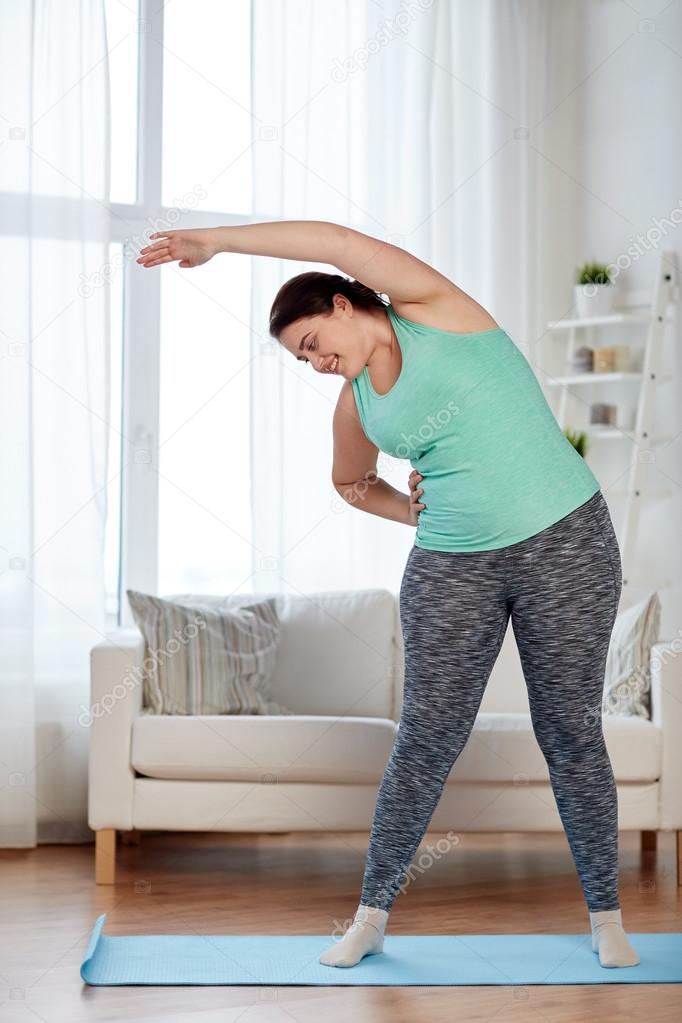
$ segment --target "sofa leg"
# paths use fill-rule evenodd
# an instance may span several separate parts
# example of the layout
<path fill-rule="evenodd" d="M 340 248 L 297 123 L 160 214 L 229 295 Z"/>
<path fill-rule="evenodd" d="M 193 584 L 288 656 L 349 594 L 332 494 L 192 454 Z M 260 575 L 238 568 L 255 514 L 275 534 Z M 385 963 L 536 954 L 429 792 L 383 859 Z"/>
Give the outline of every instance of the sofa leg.
<path fill-rule="evenodd" d="M 641 830 L 641 843 L 640 847 L 642 852 L 651 851 L 656 851 L 657 847 L 657 832 L 653 830 Z"/>
<path fill-rule="evenodd" d="M 682 887 L 682 831 L 678 830 L 676 832 L 676 867 L 677 885 Z"/>
<path fill-rule="evenodd" d="M 116 829 L 111 829 L 96 830 L 95 869 L 95 878 L 96 884 L 106 884 L 111 885 L 115 883 L 116 852 Z"/>

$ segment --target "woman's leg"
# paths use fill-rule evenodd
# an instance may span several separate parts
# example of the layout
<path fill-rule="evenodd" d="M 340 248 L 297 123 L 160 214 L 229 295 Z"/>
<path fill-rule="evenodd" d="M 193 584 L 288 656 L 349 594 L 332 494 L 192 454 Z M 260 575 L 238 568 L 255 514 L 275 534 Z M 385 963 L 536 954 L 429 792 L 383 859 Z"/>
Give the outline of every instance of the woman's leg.
<path fill-rule="evenodd" d="M 604 519 L 595 515 L 600 502 L 594 498 L 542 532 L 509 548 L 512 560 L 511 599 L 513 628 L 525 677 L 534 732 L 547 763 L 555 798 L 590 912 L 618 909 L 618 823 L 616 786 L 602 731 L 602 704 L 605 664 L 622 584 L 617 543 L 612 532 L 604 532 Z"/>
<path fill-rule="evenodd" d="M 361 904 L 390 910 L 406 872 L 427 829 L 453 765 L 470 736 L 491 670 L 497 657 L 509 619 L 506 603 L 504 556 L 500 551 L 474 552 L 439 552 L 413 547 L 401 583 L 400 612 L 405 654 L 403 699 L 398 732 L 379 788 L 361 893 Z"/>
<path fill-rule="evenodd" d="M 381 934 L 399 887 L 433 815 L 449 773 L 469 737 L 509 620 L 506 598 L 505 559 L 503 551 L 467 552 L 440 552 L 414 547 L 408 557 L 400 589 L 400 614 L 405 653 L 403 699 L 398 731 L 378 792 L 359 907 L 360 919 L 381 922 Z M 382 951 L 375 929 L 364 934 L 361 929 L 345 934 L 337 948 L 328 949 L 320 960 L 330 965 L 354 965 L 367 951 Z"/>
<path fill-rule="evenodd" d="M 615 781 L 602 730 L 602 706 L 605 663 L 622 587 L 622 568 L 617 540 L 604 497 L 600 493 L 543 532 L 510 547 L 510 591 L 512 624 L 525 677 L 534 732 L 547 763 L 553 792 L 587 904 L 602 966 L 635 965 L 639 960 L 622 931 L 618 889 L 618 807 Z M 606 947 L 598 949 L 595 925 L 609 927 Z"/>

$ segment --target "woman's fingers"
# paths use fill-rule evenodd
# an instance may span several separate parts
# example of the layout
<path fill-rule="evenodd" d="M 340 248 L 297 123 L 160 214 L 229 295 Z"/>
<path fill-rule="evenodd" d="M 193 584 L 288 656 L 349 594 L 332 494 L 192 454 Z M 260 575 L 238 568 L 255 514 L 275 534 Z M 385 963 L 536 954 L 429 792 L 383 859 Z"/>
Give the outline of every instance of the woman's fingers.
<path fill-rule="evenodd" d="M 173 232 L 155 232 L 149 237 L 160 239 L 155 242 L 142 248 L 136 261 L 146 267 L 150 267 L 156 265 L 162 261 L 167 262 L 179 257 L 172 257 L 170 251 L 170 242 Z"/>
<path fill-rule="evenodd" d="M 174 237 L 175 232 L 154 232 L 149 236 L 151 240 L 152 238 L 161 239 L 153 244 L 155 245 L 148 246 L 146 249 L 142 249 L 141 252 L 147 251 L 147 249 L 157 247 L 155 246 L 167 244 L 173 236 Z"/>
<path fill-rule="evenodd" d="M 169 239 L 163 239 L 156 242 L 152 245 L 146 246 L 140 250 L 140 254 L 144 254 L 153 250 L 156 250 L 160 248 L 169 247 Z"/>
<path fill-rule="evenodd" d="M 180 267 L 193 267 L 200 266 L 215 255 L 217 250 L 211 241 L 212 235 L 210 229 L 187 229 L 178 231 L 164 232 L 156 232 L 150 237 L 158 239 L 153 243 L 144 247 L 140 250 L 137 262 L 145 267 L 152 267 L 162 262 L 179 261 Z"/>
<path fill-rule="evenodd" d="M 424 491 L 419 485 L 424 476 L 417 470 L 413 469 L 408 478 L 408 485 L 410 492 L 409 496 L 410 520 L 413 525 L 417 526 L 419 521 L 418 517 L 420 513 L 427 506 L 419 500 Z"/>
<path fill-rule="evenodd" d="M 422 474 L 414 469 L 408 480 L 408 484 L 410 491 L 409 499 L 411 507 L 418 513 L 427 506 L 422 502 L 419 499 L 424 492 L 424 488 L 419 486 L 419 484 L 423 478 Z"/>
<path fill-rule="evenodd" d="M 162 258 L 158 258 L 144 264 L 146 267 L 150 267 L 162 264 L 171 261 L 173 261 L 171 256 L 168 255 Z"/>
<path fill-rule="evenodd" d="M 163 257 L 170 257 L 170 250 L 166 247 L 144 253 L 139 256 L 136 261 L 139 263 L 146 265 L 150 265 L 150 262 L 157 260 Z"/>

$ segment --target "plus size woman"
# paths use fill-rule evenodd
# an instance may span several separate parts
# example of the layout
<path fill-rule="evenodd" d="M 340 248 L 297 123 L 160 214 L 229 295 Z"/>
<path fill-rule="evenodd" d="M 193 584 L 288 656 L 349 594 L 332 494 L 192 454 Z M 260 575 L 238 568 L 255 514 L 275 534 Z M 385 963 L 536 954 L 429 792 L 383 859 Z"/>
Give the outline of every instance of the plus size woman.
<path fill-rule="evenodd" d="M 468 739 L 510 618 L 525 678 L 534 733 L 547 764 L 553 791 L 589 913 L 593 949 L 604 967 L 635 965 L 640 960 L 623 930 L 618 890 L 618 819 L 616 786 L 602 731 L 601 704 L 607 651 L 622 588 L 621 558 L 608 507 L 593 473 L 559 428 L 530 365 L 508 334 L 478 302 L 433 268 L 401 248 L 340 225 L 323 221 L 279 221 L 227 227 L 155 233 L 137 261 L 147 268 L 178 260 L 180 267 L 196 267 L 221 251 L 329 263 L 341 273 L 303 272 L 281 286 L 271 307 L 270 332 L 293 357 L 343 379 L 333 420 L 333 486 L 354 507 L 416 528 L 400 586 L 400 616 L 405 655 L 403 700 L 398 730 L 378 793 L 359 903 L 348 931 L 319 957 L 325 965 L 351 967 L 367 955 L 381 953 L 388 915 L 435 810 L 447 778 Z M 408 494 L 398 491 L 376 475 L 378 450 L 412 463 Z"/>

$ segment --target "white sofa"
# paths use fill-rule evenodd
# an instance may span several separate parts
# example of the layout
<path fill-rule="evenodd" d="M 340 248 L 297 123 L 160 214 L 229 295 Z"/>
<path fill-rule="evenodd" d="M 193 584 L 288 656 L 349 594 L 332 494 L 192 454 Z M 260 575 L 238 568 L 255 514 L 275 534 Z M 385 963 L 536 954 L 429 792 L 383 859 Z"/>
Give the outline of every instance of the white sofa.
<path fill-rule="evenodd" d="M 144 641 L 137 628 L 114 631 L 91 650 L 89 825 L 96 833 L 96 881 L 105 885 L 115 882 L 116 833 L 151 830 L 284 832 L 295 830 L 370 830 L 379 784 L 394 740 L 401 709 L 403 660 L 398 595 L 382 588 L 301 595 L 278 594 L 278 605 L 282 626 L 273 698 L 295 711 L 295 716 L 169 716 L 149 714 L 142 706 L 141 666 L 145 654 Z M 511 622 L 469 741 L 454 765 L 429 828 L 438 832 L 558 831 L 562 829 L 543 756 L 532 731 L 525 688 Z M 641 830 L 644 849 L 653 847 L 657 830 L 676 831 L 677 881 L 680 885 L 682 814 L 682 668 L 671 643 L 658 643 L 652 652 L 652 720 L 604 715 L 604 731 L 617 782 L 620 828 Z M 212 599 L 226 607 L 245 602 L 244 595 Z"/>

